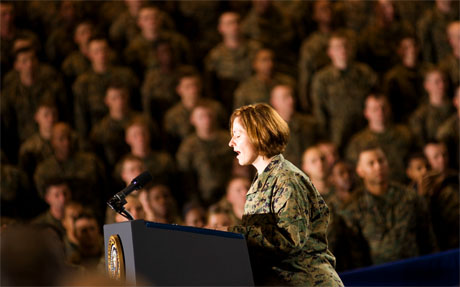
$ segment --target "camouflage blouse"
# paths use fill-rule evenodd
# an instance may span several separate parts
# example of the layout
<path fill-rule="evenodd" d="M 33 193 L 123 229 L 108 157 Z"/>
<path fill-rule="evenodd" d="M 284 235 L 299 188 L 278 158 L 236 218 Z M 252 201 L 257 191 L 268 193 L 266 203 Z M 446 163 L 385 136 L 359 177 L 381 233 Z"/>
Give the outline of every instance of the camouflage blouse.
<path fill-rule="evenodd" d="M 307 176 L 281 155 L 276 155 L 262 173 L 256 176 L 246 197 L 246 202 L 242 225 L 231 227 L 230 231 L 244 234 L 247 239 L 255 281 L 257 285 L 273 284 L 278 285 L 298 285 L 311 286 L 315 285 L 328 286 L 344 286 L 334 269 L 335 259 L 327 245 L 326 234 L 329 218 L 329 211 L 326 204 Z"/>

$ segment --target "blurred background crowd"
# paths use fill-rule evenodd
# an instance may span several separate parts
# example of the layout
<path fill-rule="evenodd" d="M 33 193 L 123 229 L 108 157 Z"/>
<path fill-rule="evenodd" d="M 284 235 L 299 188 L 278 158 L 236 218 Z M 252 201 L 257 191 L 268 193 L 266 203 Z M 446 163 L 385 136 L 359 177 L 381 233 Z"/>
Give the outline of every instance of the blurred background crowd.
<path fill-rule="evenodd" d="M 258 102 L 270 103 L 289 125 L 291 134 L 284 156 L 307 174 L 330 208 L 329 247 L 336 256 L 338 272 L 459 247 L 459 168 L 460 40 L 459 2 L 447 0 L 425 1 L 386 0 L 246 1 L 4 1 L 0 1 L 1 71 L 1 178 L 2 276 L 8 284 L 54 284 L 57 276 L 48 274 L 49 267 L 81 274 L 104 266 L 102 224 L 127 220 L 106 207 L 106 201 L 147 169 L 155 179 L 149 185 L 129 196 L 126 208 L 137 219 L 209 228 L 241 224 L 246 196 L 255 172 L 254 167 L 240 167 L 230 146 L 229 117 L 235 108 Z M 48 262 L 35 275 L 21 276 L 31 254 Z"/>

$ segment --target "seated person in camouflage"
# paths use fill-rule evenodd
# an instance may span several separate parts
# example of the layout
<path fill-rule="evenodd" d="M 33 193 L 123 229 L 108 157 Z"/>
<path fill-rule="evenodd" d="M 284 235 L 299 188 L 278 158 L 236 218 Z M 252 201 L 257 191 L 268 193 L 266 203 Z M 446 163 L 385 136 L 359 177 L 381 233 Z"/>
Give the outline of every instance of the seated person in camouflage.
<path fill-rule="evenodd" d="M 332 34 L 329 39 L 328 54 L 331 59 L 331 64 L 318 71 L 313 78 L 311 94 L 314 114 L 322 130 L 326 131 L 328 137 L 337 147 L 341 153 L 350 137 L 364 126 L 364 120 L 362 114 L 362 109 L 365 99 L 377 81 L 377 76 L 367 64 L 352 61 L 350 45 L 348 38 L 344 33 L 337 32 Z"/>
<path fill-rule="evenodd" d="M 284 158 L 281 154 L 287 143 L 289 132 L 288 124 L 268 104 L 257 104 L 239 108 L 231 115 L 231 132 L 232 138 L 229 144 L 237 154 L 237 159 L 241 165 L 253 165 L 257 170 L 257 174 L 246 197 L 245 209 L 241 225 L 229 227 L 229 231 L 245 234 L 253 267 L 254 280 L 256 285 L 274 284 L 279 285 L 344 286 L 334 269 L 335 259 L 328 249 L 326 234 L 329 218 L 329 210 L 323 199 L 305 174 Z"/>
<path fill-rule="evenodd" d="M 225 107 L 231 108 L 233 105 L 233 94 L 239 83 L 251 76 L 252 72 L 252 68 L 251 64 L 257 50 L 261 48 L 260 43 L 250 40 L 246 40 L 241 32 L 240 25 L 240 14 L 233 12 L 225 12 L 219 16 L 218 30 L 222 37 L 222 41 L 209 52 L 205 60 L 205 85 L 207 94 L 218 98 L 223 103 Z"/>
<path fill-rule="evenodd" d="M 195 132 L 184 139 L 180 146 L 176 155 L 179 170 L 183 173 L 184 179 L 183 187 L 189 191 L 189 199 L 195 199 L 200 201 L 206 206 L 217 202 L 225 192 L 225 186 L 230 176 L 229 172 L 232 168 L 233 154 L 226 144 L 230 139 L 227 132 L 220 128 L 217 121 L 217 117 L 211 102 L 207 100 L 203 99 L 194 106 L 190 119 L 190 123 L 195 127 Z"/>
<path fill-rule="evenodd" d="M 53 126 L 58 121 L 58 115 L 55 103 L 51 101 L 43 101 L 38 104 L 37 110 L 34 115 L 34 119 L 38 126 L 38 132 L 26 140 L 21 146 L 19 150 L 19 167 L 26 172 L 32 182 L 33 180 L 33 175 L 38 164 L 45 159 L 52 155 L 53 151 L 50 142 Z"/>
<path fill-rule="evenodd" d="M 385 74 L 389 69 L 397 63 L 397 56 L 396 52 L 401 38 L 414 33 L 410 24 L 400 19 L 396 14 L 395 1 L 385 0 L 373 1 L 375 10 L 374 21 L 368 24 L 363 30 L 359 31 L 358 48 L 358 59 L 366 63 L 381 76 Z"/>
<path fill-rule="evenodd" d="M 45 184 L 43 191 L 42 196 L 44 200 L 49 206 L 48 210 L 32 220 L 32 223 L 37 224 L 48 224 L 53 226 L 60 231 L 62 236 L 67 233 L 62 224 L 65 213 L 65 208 L 67 204 L 71 198 L 71 191 L 67 182 L 60 178 L 50 178 Z"/>
<path fill-rule="evenodd" d="M 449 160 L 447 148 L 445 144 L 446 143 L 434 141 L 429 141 L 431 142 L 426 143 L 423 150 L 425 156 L 428 161 L 431 170 L 436 171 L 440 173 L 449 172 L 449 163 L 448 165 Z"/>
<path fill-rule="evenodd" d="M 422 194 L 420 190 L 422 183 L 423 179 L 426 175 L 429 170 L 429 165 L 427 160 L 423 153 L 413 153 L 409 154 L 406 160 L 406 176 L 410 181 L 408 185 L 409 188 L 416 191 L 418 194 Z"/>
<path fill-rule="evenodd" d="M 14 1 L 2 1 L 0 4 L 0 12 L 2 16 L 0 19 L 1 23 L 0 40 L 2 44 L 0 48 L 1 50 L 0 58 L 2 75 L 1 76 L 2 83 L 7 71 L 13 67 L 13 61 L 12 55 L 15 51 L 14 44 L 18 38 L 26 38 L 32 39 L 30 45 L 38 45 L 39 43 L 38 37 L 31 31 L 20 29 L 17 25 L 15 19 L 16 10 Z"/>
<path fill-rule="evenodd" d="M 142 87 L 142 104 L 144 113 L 158 122 L 160 126 L 163 126 L 163 118 L 167 110 L 171 108 L 175 104 L 180 101 L 180 97 L 176 94 L 176 82 L 178 77 L 184 66 L 180 66 L 174 57 L 171 42 L 167 40 L 156 40 L 153 47 L 157 61 L 158 61 L 157 66 L 147 70 Z"/>
<path fill-rule="evenodd" d="M 187 226 L 199 227 L 201 228 L 205 226 L 206 222 L 206 212 L 204 208 L 199 203 L 195 202 L 191 201 L 193 202 L 189 202 L 184 205 L 183 218 L 184 225 Z"/>
<path fill-rule="evenodd" d="M 75 126 L 77 131 L 83 138 L 87 138 L 93 126 L 108 114 L 108 109 L 104 102 L 107 86 L 112 82 L 118 82 L 128 88 L 131 96 L 132 103 L 138 100 L 137 93 L 138 80 L 134 75 L 131 70 L 124 67 L 113 66 L 110 62 L 109 56 L 110 48 L 106 39 L 103 36 L 95 35 L 90 38 L 88 45 L 88 57 L 91 63 L 91 68 L 79 76 L 74 83 L 72 88 L 74 96 L 74 108 Z"/>
<path fill-rule="evenodd" d="M 302 41 L 299 53 L 298 69 L 299 69 L 298 83 L 299 99 L 299 105 L 304 112 L 311 111 L 312 107 L 312 102 L 310 92 L 313 75 L 322 68 L 331 63 L 327 54 L 328 40 L 333 29 L 332 24 L 332 3 L 328 0 L 316 0 L 313 4 L 312 20 L 316 23 L 317 27 L 316 31 L 314 31 L 306 38 Z"/>
<path fill-rule="evenodd" d="M 411 113 L 415 110 L 418 104 L 422 102 L 424 94 L 423 85 L 423 74 L 428 65 L 420 61 L 419 55 L 420 48 L 415 36 L 406 36 L 399 41 L 399 45 L 397 53 L 401 61 L 385 74 L 383 82 L 384 92 L 388 97 L 392 108 L 393 118 L 396 123 L 402 123 L 406 122 Z"/>
<path fill-rule="evenodd" d="M 387 98 L 383 95 L 377 92 L 372 92 L 366 99 L 363 113 L 368 122 L 368 127 L 352 136 L 346 150 L 346 159 L 353 163 L 357 162 L 359 153 L 362 148 L 372 143 L 380 146 L 383 150 L 387 158 L 390 169 L 390 178 L 403 183 L 405 179 L 405 172 L 404 159 L 408 154 L 413 146 L 413 140 L 409 129 L 403 125 L 393 125 L 391 119 L 391 109 Z"/>
<path fill-rule="evenodd" d="M 434 5 L 418 20 L 416 29 L 417 35 L 420 40 L 423 53 L 422 55 L 425 62 L 431 63 L 436 65 L 449 54 L 450 50 L 449 42 L 446 33 L 446 29 L 449 23 L 459 19 L 458 2 L 449 0 L 448 1 L 436 0 Z"/>
<path fill-rule="evenodd" d="M 142 79 L 144 72 L 148 66 L 155 66 L 157 61 L 153 52 L 153 43 L 160 39 L 165 39 L 170 41 L 172 48 L 173 46 L 174 57 L 177 63 L 188 64 L 192 64 L 192 58 L 190 46 L 186 38 L 179 33 L 163 29 L 162 24 L 162 12 L 156 7 L 146 4 L 140 10 L 137 17 L 137 24 L 140 29 L 140 31 L 129 43 L 124 51 L 124 58 L 126 63 L 134 70 L 138 72 L 138 77 Z"/>
<path fill-rule="evenodd" d="M 147 219 L 146 214 L 140 201 L 137 195 L 129 194 L 126 198 L 127 203 L 125 204 L 124 208 L 131 214 L 134 219 L 134 220 L 141 219 Z M 115 213 L 115 217 L 114 218 L 115 222 L 119 223 L 120 222 L 125 222 L 129 220 L 119 213 Z M 116 212 L 114 211 L 112 210 L 112 212 Z"/>
<path fill-rule="evenodd" d="M 72 191 L 72 199 L 78 202 L 97 211 L 105 207 L 105 200 L 106 196 L 105 191 L 105 181 L 106 179 L 104 166 L 95 154 L 78 151 L 73 139 L 74 133 L 68 124 L 60 122 L 53 126 L 50 143 L 53 149 L 53 154 L 38 165 L 34 175 L 34 179 L 36 187 L 39 192 L 43 192 L 46 182 L 51 178 L 61 177 L 67 180 Z M 102 217 L 103 214 L 97 214 Z"/>
<path fill-rule="evenodd" d="M 272 90 L 270 96 L 270 104 L 287 123 L 288 123 L 290 131 L 290 139 L 283 154 L 285 158 L 295 165 L 300 168 L 302 154 L 305 149 L 315 144 L 320 137 L 320 132 L 314 116 L 303 114 L 296 111 L 294 93 L 293 88 L 287 85 L 276 85 Z"/>
<path fill-rule="evenodd" d="M 451 116 L 455 111 L 453 106 L 447 95 L 446 84 L 444 74 L 437 68 L 433 68 L 426 71 L 424 82 L 424 88 L 428 95 L 428 102 L 421 103 L 410 117 L 409 120 L 409 126 L 413 134 L 414 134 L 417 145 L 421 148 L 429 141 L 434 140 L 436 137 L 437 130 L 441 124 Z"/>
<path fill-rule="evenodd" d="M 279 69 L 286 73 L 292 73 L 296 66 L 295 57 L 298 51 L 298 47 L 294 42 L 296 29 L 293 25 L 290 15 L 283 13 L 282 9 L 271 0 L 263 1 L 257 1 L 253 0 L 251 3 L 251 8 L 246 14 L 241 23 L 241 29 L 244 35 L 249 39 L 260 42 L 263 46 L 272 49 L 279 59 Z"/>
<path fill-rule="evenodd" d="M 75 26 L 73 39 L 79 50 L 74 51 L 67 56 L 63 61 L 61 69 L 65 76 L 68 84 L 72 84 L 76 78 L 91 68 L 91 64 L 89 58 L 89 54 L 88 47 L 89 41 L 94 32 L 94 28 L 93 23 L 88 20 L 84 20 L 75 25 Z"/>
<path fill-rule="evenodd" d="M 235 92 L 233 107 L 238 108 L 244 105 L 252 104 L 261 102 L 268 103 L 270 99 L 270 93 L 274 86 L 281 84 L 288 85 L 294 88 L 295 84 L 295 80 L 290 76 L 275 72 L 274 54 L 272 50 L 266 49 L 259 49 L 257 52 L 253 60 L 252 65 L 254 72 L 252 76 L 241 82 Z"/>
<path fill-rule="evenodd" d="M 358 184 L 356 175 L 351 164 L 343 160 L 339 160 L 334 163 L 331 169 L 329 180 L 331 185 L 332 193 L 328 201 L 329 206 L 337 210 L 338 211 L 351 202 L 353 192 L 356 188 Z"/>
<path fill-rule="evenodd" d="M 70 0 L 64 0 L 59 2 L 55 15 L 50 19 L 48 31 L 46 33 L 46 41 L 44 41 L 44 50 L 48 63 L 59 69 L 67 55 L 71 54 L 76 48 L 73 36 L 74 28 L 77 21 L 83 17 L 82 12 L 82 6 L 83 2 L 79 2 Z"/>
<path fill-rule="evenodd" d="M 249 190 L 251 184 L 250 180 L 246 177 L 238 176 L 233 176 L 229 181 L 226 188 L 226 192 L 224 196 L 215 204 L 212 206 L 218 206 L 223 209 L 227 210 L 231 218 L 234 226 L 235 225 L 241 224 L 241 220 L 244 212 L 244 206 L 245 204 L 247 191 Z"/>
<path fill-rule="evenodd" d="M 134 117 L 143 115 L 139 112 L 136 112 L 131 109 L 129 104 L 130 92 L 128 88 L 119 82 L 111 82 L 108 86 L 105 94 L 104 101 L 105 105 L 108 107 L 109 113 L 100 121 L 93 126 L 90 135 L 90 140 L 93 145 L 95 151 L 104 161 L 108 169 L 108 172 L 112 172 L 112 170 L 115 165 L 121 158 L 125 154 L 129 151 L 129 147 L 124 140 L 125 138 L 125 129 L 128 124 Z M 151 133 L 155 139 L 159 137 L 158 126 L 153 122 L 151 122 Z"/>
<path fill-rule="evenodd" d="M 11 125 L 16 124 L 17 129 L 7 126 L 7 134 L 4 136 L 16 136 L 9 134 L 16 131 L 19 137 L 21 143 L 37 131 L 36 124 L 32 116 L 36 111 L 38 103 L 46 99 L 55 103 L 61 113 L 61 116 L 65 117 L 67 108 L 66 103 L 66 95 L 63 83 L 56 71 L 48 65 L 39 62 L 35 49 L 31 46 L 27 46 L 17 50 L 15 55 L 14 68 L 14 80 L 9 81 L 8 85 L 4 86 L 2 92 L 2 117 L 6 117 Z"/>
<path fill-rule="evenodd" d="M 160 223 L 173 224 L 181 224 L 182 222 L 180 217 L 178 213 L 177 205 L 169 187 L 163 184 L 157 184 L 153 184 L 145 187 L 146 192 L 147 196 L 147 201 L 151 214 L 147 214 L 146 219 L 147 220 Z"/>
<path fill-rule="evenodd" d="M 309 176 L 312 183 L 323 198 L 327 204 L 328 202 L 328 198 L 331 194 L 331 186 L 329 180 L 328 182 L 329 171 L 325 155 L 321 152 L 317 146 L 311 146 L 305 150 L 301 157 L 302 159 L 302 163 L 301 168 L 304 173 Z"/>
<path fill-rule="evenodd" d="M 139 28 L 137 24 L 137 20 L 140 9 L 145 4 L 146 0 L 127 0 L 122 2 L 122 6 L 124 6 L 113 20 L 110 25 L 109 30 L 109 37 L 112 43 L 114 43 L 115 48 L 119 51 L 122 51 L 122 48 L 126 46 L 139 32 Z"/>
<path fill-rule="evenodd" d="M 149 120 L 144 117 L 135 117 L 125 126 L 125 140 L 130 148 L 130 152 L 128 154 L 136 156 L 142 160 L 145 170 L 149 171 L 153 178 L 153 181 L 166 182 L 168 185 L 173 183 L 175 172 L 175 166 L 174 161 L 168 153 L 160 150 L 153 150 L 151 146 L 151 141 L 153 138 L 151 132 Z"/>
<path fill-rule="evenodd" d="M 1 162 L 0 167 L 0 206 L 1 204 L 0 215 L 3 218 L 10 218 L 14 221 L 21 218 L 29 218 L 34 217 L 46 209 L 46 204 L 42 203 L 38 194 L 31 192 L 34 190 L 28 179 L 27 174 L 21 169 L 9 162 L 4 152 L 0 151 L 0 158 Z"/>
<path fill-rule="evenodd" d="M 78 244 L 78 251 L 71 255 L 71 263 L 84 267 L 86 271 L 94 270 L 97 266 L 104 255 L 104 246 L 103 237 L 100 232 L 100 228 L 95 216 L 90 210 L 83 210 L 74 220 L 75 234 Z"/>
<path fill-rule="evenodd" d="M 419 190 L 420 194 L 424 196 L 429 205 L 433 227 L 441 250 L 446 250 L 458 247 L 459 241 L 459 230 L 460 200 L 458 171 L 449 169 L 448 164 L 449 160 L 445 144 L 441 142 L 428 142 L 424 149 L 424 153 L 427 159 L 431 169 L 423 178 Z"/>
<path fill-rule="evenodd" d="M 439 66 L 443 71 L 447 77 L 451 88 L 454 88 L 460 85 L 460 21 L 454 21 L 449 24 L 447 28 L 447 33 L 449 42 L 452 49 L 451 53 L 446 56 L 439 64 Z"/>
<path fill-rule="evenodd" d="M 81 204 L 74 201 L 69 201 L 65 206 L 64 211 L 64 215 L 61 221 L 63 226 L 65 230 L 64 239 L 65 255 L 66 253 L 67 260 L 70 259 L 70 255 L 71 255 L 78 250 L 78 241 L 75 235 L 75 228 L 74 221 L 79 215 L 83 211 L 83 207 Z"/>
<path fill-rule="evenodd" d="M 419 197 L 416 192 L 396 183 L 389 181 L 389 169 L 388 162 L 384 153 L 380 147 L 371 145 L 364 148 L 360 151 L 356 168 L 357 175 L 363 180 L 364 187 L 354 192 L 351 203 L 340 212 L 349 227 L 358 235 L 365 237 L 373 264 L 379 264 L 418 256 L 436 251 L 436 243 L 426 203 L 423 198 Z M 366 244 L 361 247 L 366 249 Z"/>
<path fill-rule="evenodd" d="M 193 133 L 193 127 L 190 122 L 190 114 L 197 103 L 202 96 L 202 86 L 200 74 L 193 68 L 189 67 L 182 69 L 177 78 L 176 91 L 180 98 L 180 102 L 176 104 L 167 111 L 163 120 L 164 128 L 167 138 L 168 151 L 175 154 L 180 143 L 189 135 Z M 227 114 L 221 104 L 216 101 L 212 101 L 215 111 L 217 117 L 218 125 L 223 128 L 227 126 L 228 122 Z"/>
<path fill-rule="evenodd" d="M 206 228 L 215 229 L 222 229 L 222 228 L 235 225 L 235 224 L 232 219 L 232 217 L 228 209 L 223 208 L 217 205 L 213 205 L 209 207 L 208 212 L 207 219 Z"/>
<path fill-rule="evenodd" d="M 331 170 L 333 165 L 340 159 L 340 156 L 337 147 L 332 141 L 328 140 L 322 139 L 316 145 L 321 151 L 325 156 L 329 171 L 330 170 Z"/>
<path fill-rule="evenodd" d="M 451 167 L 455 169 L 459 168 L 459 142 L 460 138 L 459 131 L 460 122 L 459 124 L 460 114 L 460 85 L 456 89 L 455 94 L 453 99 L 453 103 L 458 113 L 453 114 L 439 126 L 436 136 L 437 140 L 445 143 L 448 149 Z"/>

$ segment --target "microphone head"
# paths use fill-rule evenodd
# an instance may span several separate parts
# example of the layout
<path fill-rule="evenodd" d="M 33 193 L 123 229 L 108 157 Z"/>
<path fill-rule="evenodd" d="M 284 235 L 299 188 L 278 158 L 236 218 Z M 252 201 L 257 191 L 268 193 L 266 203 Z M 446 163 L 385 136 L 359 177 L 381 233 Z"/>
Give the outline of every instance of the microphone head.
<path fill-rule="evenodd" d="M 140 188 L 142 187 L 153 179 L 152 175 L 147 171 L 145 171 L 132 180 L 131 184 L 139 187 Z"/>

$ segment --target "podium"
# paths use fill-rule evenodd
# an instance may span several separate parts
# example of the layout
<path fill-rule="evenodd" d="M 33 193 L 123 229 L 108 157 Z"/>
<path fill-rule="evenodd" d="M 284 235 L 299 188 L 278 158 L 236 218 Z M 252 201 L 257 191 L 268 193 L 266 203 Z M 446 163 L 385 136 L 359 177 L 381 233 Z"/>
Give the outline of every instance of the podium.
<path fill-rule="evenodd" d="M 104 225 L 105 256 L 107 271 L 111 277 L 115 277 L 121 280 L 126 280 L 127 284 L 138 285 L 156 285 L 161 286 L 170 285 L 193 286 L 204 285 L 249 286 L 254 285 L 246 242 L 243 235 L 234 233 L 191 227 L 150 222 L 142 220 L 135 220 L 126 222 Z"/>

